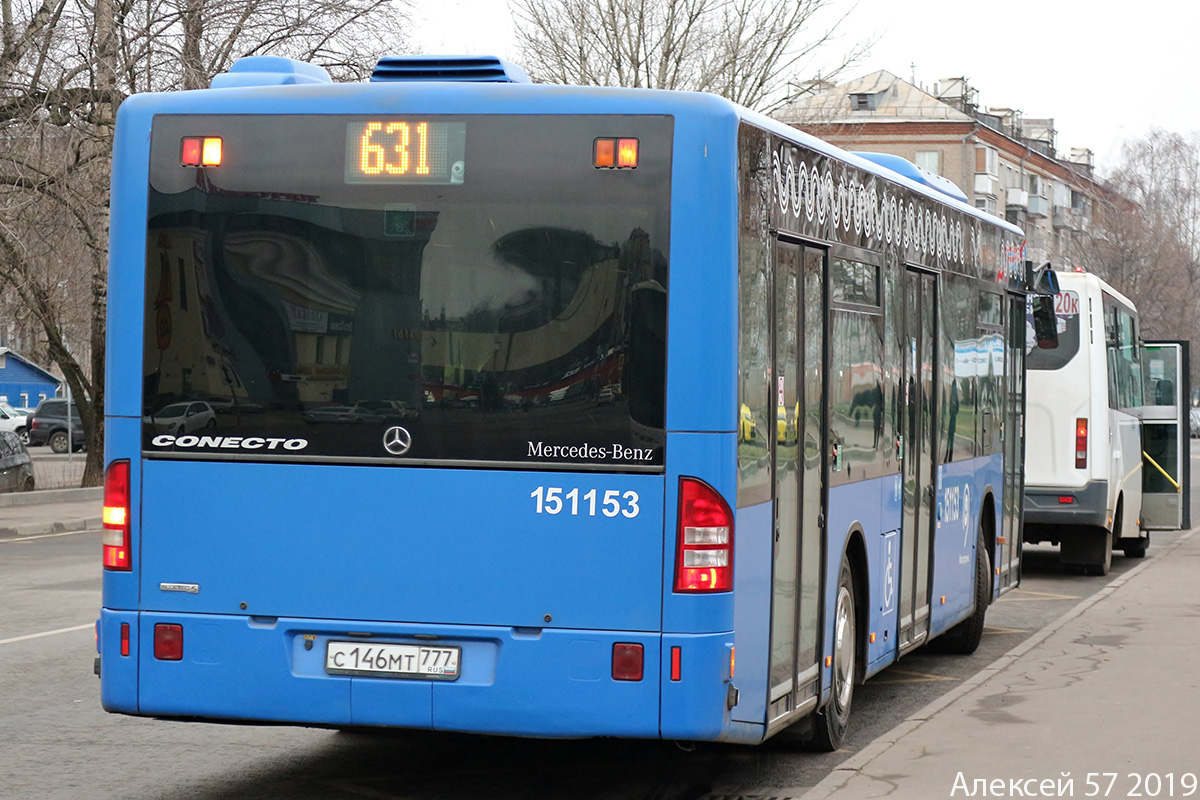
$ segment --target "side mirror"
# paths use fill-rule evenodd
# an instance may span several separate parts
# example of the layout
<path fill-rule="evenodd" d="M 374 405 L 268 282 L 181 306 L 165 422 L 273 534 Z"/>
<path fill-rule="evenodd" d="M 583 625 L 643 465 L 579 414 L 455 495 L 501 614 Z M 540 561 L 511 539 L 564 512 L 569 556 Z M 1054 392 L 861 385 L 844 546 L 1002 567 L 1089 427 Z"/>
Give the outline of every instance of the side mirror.
<path fill-rule="evenodd" d="M 1052 297 L 1058 294 L 1060 290 L 1057 275 L 1051 266 L 1051 262 L 1046 262 L 1035 269 L 1032 261 L 1026 261 L 1026 283 L 1032 293 L 1041 296 L 1047 296 Z"/>
<path fill-rule="evenodd" d="M 1054 312 L 1054 297 L 1040 294 L 1032 298 L 1034 328 L 1037 344 L 1040 349 L 1054 349 L 1058 347 L 1057 318 Z"/>

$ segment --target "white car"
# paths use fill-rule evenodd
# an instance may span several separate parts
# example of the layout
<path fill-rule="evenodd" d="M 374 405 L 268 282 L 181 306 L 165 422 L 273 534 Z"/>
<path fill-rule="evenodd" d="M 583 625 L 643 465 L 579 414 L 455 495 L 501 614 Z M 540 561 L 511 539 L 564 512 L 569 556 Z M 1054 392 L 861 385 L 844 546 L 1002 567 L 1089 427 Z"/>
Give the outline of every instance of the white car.
<path fill-rule="evenodd" d="M 185 401 L 168 405 L 156 412 L 143 418 L 143 422 L 150 423 L 159 431 L 175 434 L 186 434 L 199 430 L 216 426 L 216 415 L 209 403 L 202 401 Z"/>
<path fill-rule="evenodd" d="M 0 402 L 0 431 L 8 431 L 16 433 L 23 444 L 28 444 L 28 412 L 21 412 L 4 402 Z"/>

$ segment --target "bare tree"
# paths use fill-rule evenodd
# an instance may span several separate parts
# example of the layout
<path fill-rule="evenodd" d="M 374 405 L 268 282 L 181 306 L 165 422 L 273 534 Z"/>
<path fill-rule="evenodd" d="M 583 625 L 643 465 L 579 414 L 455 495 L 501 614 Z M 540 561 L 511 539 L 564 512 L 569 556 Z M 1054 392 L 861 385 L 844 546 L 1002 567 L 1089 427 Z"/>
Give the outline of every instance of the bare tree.
<path fill-rule="evenodd" d="M 715 93 L 746 106 L 767 112 L 785 101 L 786 83 L 803 70 L 810 70 L 816 54 L 829 52 L 845 15 L 836 13 L 835 0 L 513 0 L 514 15 L 518 21 L 516 37 L 524 65 L 535 80 L 556 83 L 689 90 Z M 828 80 L 863 55 L 870 44 L 860 43 L 851 47 L 823 77 Z"/>
<path fill-rule="evenodd" d="M 111 164 L 113 123 L 120 101 L 133 92 L 200 88 L 242 56 L 262 54 L 296 57 L 324 66 L 338 79 L 359 79 L 368 73 L 381 52 L 404 47 L 403 29 L 410 0 L 145 0 L 0 0 L 0 310 L 39 329 L 34 355 L 57 364 L 77 401 L 89 448 L 83 485 L 96 485 L 102 478 L 105 326 L 107 263 L 107 194 Z"/>
<path fill-rule="evenodd" d="M 1130 297 L 1138 307 L 1144 337 L 1189 340 L 1200 327 L 1200 139 L 1154 129 L 1144 137 L 1127 142 L 1122 149 L 1122 160 L 1111 180 L 1111 186 L 1124 201 L 1102 209 L 1092 233 L 1084 263 Z M 1193 359 L 1192 386 L 1200 386 L 1200 365 Z"/>

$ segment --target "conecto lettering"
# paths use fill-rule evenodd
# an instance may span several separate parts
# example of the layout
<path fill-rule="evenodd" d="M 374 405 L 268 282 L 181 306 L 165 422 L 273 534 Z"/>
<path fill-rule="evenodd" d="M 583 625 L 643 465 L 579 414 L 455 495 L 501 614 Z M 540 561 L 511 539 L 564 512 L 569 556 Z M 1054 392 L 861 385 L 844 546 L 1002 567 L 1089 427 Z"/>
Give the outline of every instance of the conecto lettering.
<path fill-rule="evenodd" d="M 220 436 L 201 436 L 191 435 L 177 436 L 169 434 L 161 434 L 152 439 L 151 444 L 156 447 L 197 448 L 235 450 L 279 450 L 296 451 L 305 449 L 308 445 L 308 440 L 301 438 Z"/>

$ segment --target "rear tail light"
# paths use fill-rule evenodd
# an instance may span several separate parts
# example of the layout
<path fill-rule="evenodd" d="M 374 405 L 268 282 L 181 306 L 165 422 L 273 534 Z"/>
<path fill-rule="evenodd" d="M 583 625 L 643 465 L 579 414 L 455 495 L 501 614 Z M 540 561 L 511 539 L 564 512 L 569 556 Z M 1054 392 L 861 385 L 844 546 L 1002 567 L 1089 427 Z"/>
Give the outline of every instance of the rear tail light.
<path fill-rule="evenodd" d="M 1077 418 L 1076 422 L 1075 437 L 1075 467 L 1078 469 L 1083 469 L 1087 467 L 1088 432 L 1088 420 L 1085 418 Z"/>
<path fill-rule="evenodd" d="M 680 480 L 680 498 L 675 580 L 674 591 L 679 592 L 696 593 L 730 591 L 733 587 L 733 540 L 734 532 L 733 515 L 728 505 L 713 488 L 696 479 L 684 478 Z"/>
<path fill-rule="evenodd" d="M 103 567 L 108 570 L 131 571 L 130 543 L 130 463 L 127 459 L 111 462 L 105 473 L 102 540 L 103 548 Z"/>

